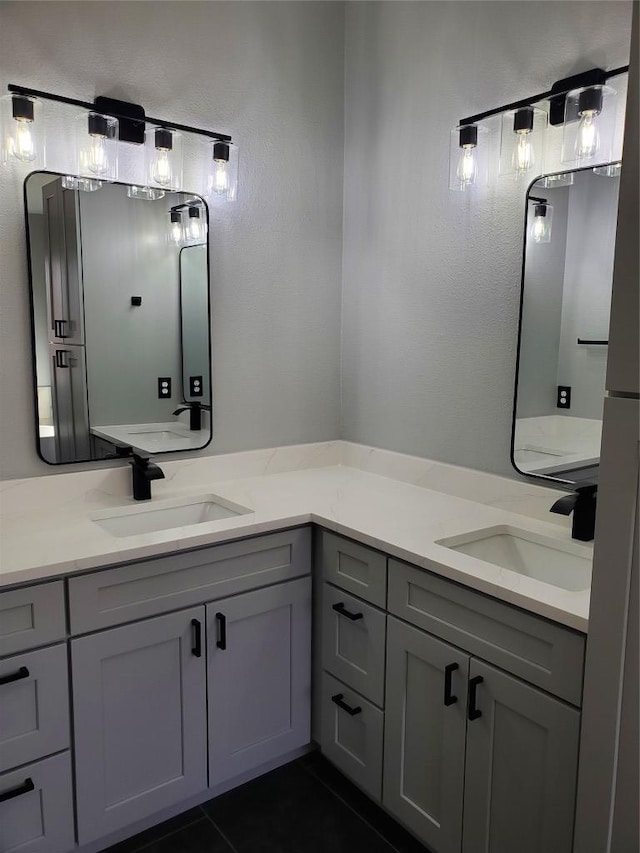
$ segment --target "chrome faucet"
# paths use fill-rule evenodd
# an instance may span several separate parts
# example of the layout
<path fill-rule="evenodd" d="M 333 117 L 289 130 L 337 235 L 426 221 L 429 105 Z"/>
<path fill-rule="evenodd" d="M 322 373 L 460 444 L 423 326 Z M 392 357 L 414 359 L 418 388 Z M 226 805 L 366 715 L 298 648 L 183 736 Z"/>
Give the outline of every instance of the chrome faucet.
<path fill-rule="evenodd" d="M 161 468 L 146 457 L 133 453 L 129 461 L 132 465 L 133 483 L 133 496 L 135 500 L 147 500 L 151 499 L 151 480 L 162 479 L 166 476 Z"/>
<path fill-rule="evenodd" d="M 566 495 L 555 502 L 550 509 L 551 512 L 568 515 L 573 511 L 572 528 L 572 538 L 583 541 L 590 541 L 594 540 L 597 498 L 597 484 L 591 484 L 578 487 L 574 493 Z"/>

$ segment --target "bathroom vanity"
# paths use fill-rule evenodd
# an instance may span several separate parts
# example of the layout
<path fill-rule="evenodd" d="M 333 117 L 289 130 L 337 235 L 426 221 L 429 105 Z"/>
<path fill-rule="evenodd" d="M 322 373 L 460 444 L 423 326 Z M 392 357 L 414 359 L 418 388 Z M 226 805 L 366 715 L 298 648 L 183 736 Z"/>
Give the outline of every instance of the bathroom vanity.
<path fill-rule="evenodd" d="M 521 850 L 565 853 L 571 850 L 589 577 L 580 576 L 591 548 L 571 542 L 566 527 L 533 518 L 549 502 L 546 490 L 468 471 L 466 490 L 489 492 L 507 488 L 503 501 L 528 503 L 528 517 L 459 497 L 461 470 L 429 463 L 442 491 L 406 483 L 407 457 L 375 451 L 397 480 L 355 466 L 354 452 L 337 443 L 307 449 L 307 462 L 293 460 L 294 448 L 270 453 L 259 476 L 247 477 L 257 454 L 210 460 L 210 486 L 225 513 L 171 527 L 174 511 L 214 502 L 189 476 L 186 463 L 167 463 L 168 478 L 154 486 L 160 494 L 141 508 L 125 495 L 127 472 L 120 469 L 59 476 L 55 482 L 67 497 L 47 520 L 52 534 L 47 550 L 27 540 L 38 527 L 38 512 L 28 521 L 20 511 L 38 486 L 35 480 L 3 484 L 13 510 L 5 509 L 0 600 L 0 689 L 4 711 L 0 728 L 0 811 L 4 835 L 1 850 L 49 851 L 98 850 L 294 758 L 315 742 L 338 768 L 436 853 L 473 852 L 480 843 L 504 850 L 517 839 Z M 525 554 L 519 571 L 500 566 L 499 542 L 519 539 L 533 549 L 557 549 L 560 587 L 535 577 L 535 566 Z M 104 526 L 105 518 L 128 519 L 131 529 Z M 160 513 L 151 529 L 143 528 L 152 513 Z"/>

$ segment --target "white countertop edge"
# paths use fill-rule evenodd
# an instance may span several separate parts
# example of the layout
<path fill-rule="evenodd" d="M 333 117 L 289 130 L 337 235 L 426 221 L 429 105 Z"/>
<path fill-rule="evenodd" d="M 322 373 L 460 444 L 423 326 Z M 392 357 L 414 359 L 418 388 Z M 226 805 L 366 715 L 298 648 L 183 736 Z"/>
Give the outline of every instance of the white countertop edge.
<path fill-rule="evenodd" d="M 588 632 L 588 618 L 576 612 L 576 603 L 588 605 L 589 593 L 566 592 L 555 587 L 508 572 L 506 577 L 517 586 L 533 585 L 534 595 L 523 590 L 511 588 L 504 581 L 504 570 L 500 570 L 502 582 L 498 583 L 482 576 L 483 569 L 495 574 L 495 567 L 474 558 L 459 554 L 451 555 L 451 559 L 465 564 L 465 568 L 459 568 L 405 548 L 316 513 L 301 513 L 296 515 L 260 520 L 245 516 L 208 523 L 219 528 L 193 534 L 189 528 L 177 528 L 166 532 L 172 536 L 163 541 L 133 543 L 124 541 L 130 537 L 113 540 L 114 551 L 97 553 L 74 561 L 63 561 L 53 564 L 44 564 L 14 571 L 0 573 L 0 588 L 71 576 L 80 573 L 187 551 L 312 523 L 382 552 L 394 558 L 426 570 L 472 589 L 583 633 Z M 158 533 L 140 535 L 134 538 L 148 540 L 149 535 L 158 537 Z M 526 526 L 535 530 L 536 524 Z M 184 535 L 175 538 L 180 530 Z"/>

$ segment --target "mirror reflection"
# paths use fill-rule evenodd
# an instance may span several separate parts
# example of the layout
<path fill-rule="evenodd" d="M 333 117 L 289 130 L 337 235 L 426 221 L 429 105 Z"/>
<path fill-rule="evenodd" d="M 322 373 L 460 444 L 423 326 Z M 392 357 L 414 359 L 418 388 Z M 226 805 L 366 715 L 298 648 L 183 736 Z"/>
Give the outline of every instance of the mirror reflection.
<path fill-rule="evenodd" d="M 37 407 L 37 438 L 40 457 L 52 464 L 125 456 L 130 448 L 145 454 L 203 448 L 211 438 L 210 415 L 208 251 L 206 203 L 199 197 L 93 181 L 86 187 L 77 179 L 39 171 L 26 178 L 25 193 L 32 300 L 32 321 Z"/>
<path fill-rule="evenodd" d="M 574 483 L 597 481 L 600 450 L 619 185 L 619 163 L 539 179 L 528 191 L 523 271 L 521 316 L 512 449 L 512 462 L 519 472 Z"/>

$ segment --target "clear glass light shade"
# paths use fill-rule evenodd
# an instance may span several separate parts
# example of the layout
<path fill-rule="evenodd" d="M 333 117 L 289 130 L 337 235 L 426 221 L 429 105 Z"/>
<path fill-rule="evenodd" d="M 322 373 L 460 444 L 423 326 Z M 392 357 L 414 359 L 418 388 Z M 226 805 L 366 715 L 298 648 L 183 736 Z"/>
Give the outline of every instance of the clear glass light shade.
<path fill-rule="evenodd" d="M 118 120 L 112 117 L 90 112 L 77 116 L 75 123 L 76 127 L 77 163 L 79 175 L 110 181 L 118 180 Z"/>
<path fill-rule="evenodd" d="M 620 176 L 622 167 L 622 162 L 616 162 L 593 168 L 593 172 L 598 175 L 611 178 L 616 178 Z"/>
<path fill-rule="evenodd" d="M 88 192 L 94 192 L 102 188 L 103 184 L 101 180 L 86 178 L 75 176 L 64 176 L 61 180 L 64 189 Z"/>
<path fill-rule="evenodd" d="M 565 120 L 563 136 L 562 161 L 580 166 L 611 160 L 615 134 L 616 118 L 616 91 L 608 86 L 591 86 L 569 92 L 565 104 Z"/>
<path fill-rule="evenodd" d="M 154 201 L 162 199 L 165 195 L 165 191 L 154 187 L 133 185 L 127 186 L 127 195 L 129 198 L 147 201 Z"/>
<path fill-rule="evenodd" d="M 207 158 L 208 162 L 207 169 L 207 196 L 213 200 L 218 199 L 229 201 L 234 201 L 237 197 L 239 158 L 238 146 L 228 143 L 214 142 L 207 145 L 208 151 Z"/>
<path fill-rule="evenodd" d="M 538 174 L 543 170 L 544 162 L 545 138 L 547 123 L 547 116 L 544 111 L 531 107 L 526 107 L 518 110 L 512 110 L 502 114 L 499 174 L 518 177 L 529 175 L 535 170 Z"/>
<path fill-rule="evenodd" d="M 549 243 L 551 240 L 553 213 L 553 206 L 548 203 L 538 203 L 531 201 L 529 215 L 531 221 L 530 234 L 532 240 L 536 243 Z"/>
<path fill-rule="evenodd" d="M 573 185 L 574 181 L 574 176 L 572 172 L 568 172 L 545 176 L 536 182 L 534 186 L 539 189 L 550 189 L 556 187 Z"/>
<path fill-rule="evenodd" d="M 178 190 L 182 188 L 183 182 L 183 139 L 181 134 L 173 130 L 159 127 L 151 127 L 146 130 L 145 148 L 147 179 L 150 185 L 161 187 L 168 190 Z"/>
<path fill-rule="evenodd" d="M 172 245 L 179 247 L 183 245 L 186 239 L 182 220 L 183 212 L 186 216 L 186 210 L 182 211 L 177 211 L 171 210 L 169 216 L 169 222 L 167 234 L 168 242 Z"/>
<path fill-rule="evenodd" d="M 456 127 L 451 131 L 450 144 L 450 166 L 449 185 L 450 189 L 458 191 L 468 191 L 480 186 L 485 186 L 488 181 L 488 167 L 487 146 L 488 130 L 479 124 L 465 127 Z"/>
<path fill-rule="evenodd" d="M 45 145 L 44 104 L 37 98 L 11 94 L 0 98 L 0 124 L 1 136 L 0 162 L 4 164 L 24 164 L 30 170 L 45 166 Z"/>
<path fill-rule="evenodd" d="M 208 234 L 207 217 L 207 212 L 205 207 L 200 202 L 181 209 L 181 214 L 183 229 L 183 240 L 186 245 L 198 245 L 206 243 Z"/>

